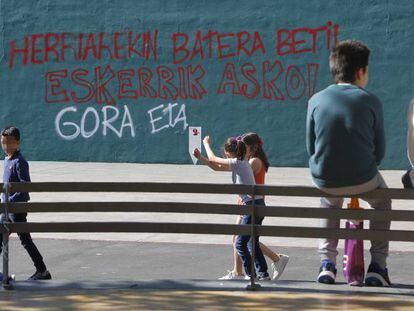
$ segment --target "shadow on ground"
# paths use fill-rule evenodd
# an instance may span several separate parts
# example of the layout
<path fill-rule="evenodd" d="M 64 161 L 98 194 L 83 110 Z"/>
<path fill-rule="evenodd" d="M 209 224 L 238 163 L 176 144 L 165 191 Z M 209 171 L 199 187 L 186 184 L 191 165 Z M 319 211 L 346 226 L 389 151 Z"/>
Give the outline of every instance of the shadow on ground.
<path fill-rule="evenodd" d="M 246 282 L 219 282 L 194 280 L 170 281 L 160 280 L 158 281 L 128 282 L 29 282 L 16 282 L 14 290 L 4 290 L 0 292 L 2 310 L 21 310 L 27 308 L 33 309 L 52 310 L 60 309 L 73 310 L 109 309 L 118 310 L 142 309 L 149 310 L 255 310 L 340 310 L 345 309 L 360 310 L 412 310 L 414 303 L 414 285 L 397 285 L 391 288 L 352 288 L 345 284 L 339 284 L 332 286 L 317 285 L 313 282 L 291 281 L 286 281 L 275 283 L 264 283 L 260 290 L 253 292 L 245 291 Z"/>

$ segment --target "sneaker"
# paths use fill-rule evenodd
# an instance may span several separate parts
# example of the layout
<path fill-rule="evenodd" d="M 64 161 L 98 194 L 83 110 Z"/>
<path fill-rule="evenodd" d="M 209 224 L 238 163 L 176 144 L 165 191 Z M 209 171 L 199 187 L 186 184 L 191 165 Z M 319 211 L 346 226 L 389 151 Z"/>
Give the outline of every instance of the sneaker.
<path fill-rule="evenodd" d="M 264 275 L 257 277 L 256 275 L 255 281 L 270 281 L 271 279 L 269 275 L 268 274 L 266 275 L 262 276 Z M 250 280 L 250 276 L 246 275 L 245 277 L 244 275 L 244 280 Z"/>
<path fill-rule="evenodd" d="M 8 277 L 8 281 L 11 282 L 11 281 L 15 281 L 15 276 L 13 273 L 12 275 Z M 1 271 L 0 273 L 0 282 L 2 282 L 4 277 L 3 273 Z"/>
<path fill-rule="evenodd" d="M 381 269 L 379 265 L 374 262 L 369 265 L 365 280 L 365 282 L 366 286 L 387 287 L 391 286 L 391 283 L 388 275 L 388 271 L 387 268 L 383 269 Z"/>
<path fill-rule="evenodd" d="M 279 279 L 283 272 L 289 260 L 289 256 L 282 254 L 280 254 L 279 257 L 280 258 L 279 260 L 272 263 L 271 266 L 273 270 L 272 277 L 273 280 L 275 280 Z"/>
<path fill-rule="evenodd" d="M 337 270 L 335 266 L 335 264 L 328 260 L 324 260 L 321 265 L 319 271 L 318 279 L 316 280 L 320 283 L 329 284 L 334 284 L 336 276 Z"/>
<path fill-rule="evenodd" d="M 28 280 L 50 280 L 52 278 L 51 275 L 48 270 L 46 270 L 43 272 L 36 271 Z"/>
<path fill-rule="evenodd" d="M 228 270 L 228 273 L 222 277 L 221 277 L 217 280 L 239 280 L 237 279 L 241 280 L 245 279 L 245 276 L 243 275 L 235 275 L 237 274 L 233 271 Z"/>
<path fill-rule="evenodd" d="M 270 274 L 265 274 L 267 275 L 262 275 L 258 276 L 258 281 L 270 281 L 271 279 L 269 275 Z"/>

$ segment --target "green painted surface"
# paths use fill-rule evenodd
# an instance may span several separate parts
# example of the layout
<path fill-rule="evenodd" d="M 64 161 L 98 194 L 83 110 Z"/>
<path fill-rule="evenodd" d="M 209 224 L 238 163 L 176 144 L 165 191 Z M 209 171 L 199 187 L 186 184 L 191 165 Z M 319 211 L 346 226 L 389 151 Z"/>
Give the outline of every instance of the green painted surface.
<path fill-rule="evenodd" d="M 217 152 L 225 138 L 249 131 L 257 131 L 263 138 L 272 166 L 308 166 L 305 145 L 305 123 L 306 105 L 309 94 L 322 89 L 331 83 L 327 62 L 329 51 L 336 39 L 356 39 L 364 41 L 372 50 L 369 90 L 378 95 L 384 105 L 388 152 L 381 168 L 405 168 L 408 163 L 406 155 L 406 110 L 413 93 L 414 33 L 412 25 L 414 6 L 411 1 L 246 1 L 95 1 L 8 1 L 0 1 L 0 98 L 1 102 L 0 125 L 15 124 L 22 129 L 24 153 L 29 160 L 192 163 L 188 153 L 188 126 L 201 126 L 204 134 L 211 134 Z"/>

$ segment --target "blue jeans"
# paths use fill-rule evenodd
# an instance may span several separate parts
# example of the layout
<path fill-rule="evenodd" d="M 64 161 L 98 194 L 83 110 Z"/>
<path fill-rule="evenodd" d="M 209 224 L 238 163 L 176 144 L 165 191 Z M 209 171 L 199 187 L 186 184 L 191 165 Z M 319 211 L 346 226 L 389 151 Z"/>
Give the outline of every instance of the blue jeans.
<path fill-rule="evenodd" d="M 240 235 L 236 237 L 235 246 L 238 253 L 242 261 L 246 275 L 250 277 L 251 275 L 251 256 L 252 240 L 250 235 L 246 235 L 240 236 Z M 268 269 L 266 261 L 260 247 L 259 241 L 259 237 L 257 235 L 256 239 L 255 250 L 255 256 L 254 261 L 255 263 L 256 273 L 258 277 L 268 277 Z M 249 215 L 244 215 L 242 219 L 241 224 L 251 224 L 253 218 Z M 255 224 L 260 225 L 262 224 L 264 217 L 255 217 Z M 255 205 L 259 205 L 264 206 L 265 204 L 263 199 L 255 200 Z M 252 205 L 252 201 L 244 203 L 244 205 Z"/>
<path fill-rule="evenodd" d="M 46 269 L 43 259 L 39 251 L 36 246 L 32 240 L 30 233 L 18 233 L 22 246 L 25 248 L 32 260 L 38 272 L 44 272 Z M 27 213 L 19 213 L 15 214 L 11 213 L 8 215 L 11 222 L 27 222 Z M 3 238 L 2 234 L 0 234 L 0 254 L 2 251 L 2 246 Z M 1 214 L 0 221 L 2 224 L 5 220 L 5 214 Z"/>

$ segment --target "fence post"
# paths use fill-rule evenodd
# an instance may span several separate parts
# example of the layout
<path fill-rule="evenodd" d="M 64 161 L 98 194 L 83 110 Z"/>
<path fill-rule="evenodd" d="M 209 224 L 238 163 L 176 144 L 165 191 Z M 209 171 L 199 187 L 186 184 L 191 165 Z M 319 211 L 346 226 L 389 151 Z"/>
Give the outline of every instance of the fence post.
<path fill-rule="evenodd" d="M 251 271 L 250 284 L 245 288 L 248 290 L 254 291 L 260 289 L 260 284 L 255 283 L 256 274 L 255 267 L 255 258 L 256 254 L 255 250 L 256 244 L 256 234 L 257 236 L 255 222 L 256 224 L 256 207 L 255 203 L 256 185 L 253 185 L 252 188 L 252 194 L 251 192 L 252 202 L 251 225 L 251 229 L 250 238 L 252 243 L 251 256 Z"/>
<path fill-rule="evenodd" d="M 4 183 L 3 191 L 4 195 L 4 200 L 3 204 L 4 212 L 4 218 L 2 223 L 3 229 L 2 235 L 3 235 L 2 243 L 3 261 L 3 277 L 2 284 L 4 289 L 11 289 L 10 281 L 9 276 L 9 238 L 10 232 L 9 225 L 9 195 L 10 183 Z"/>

